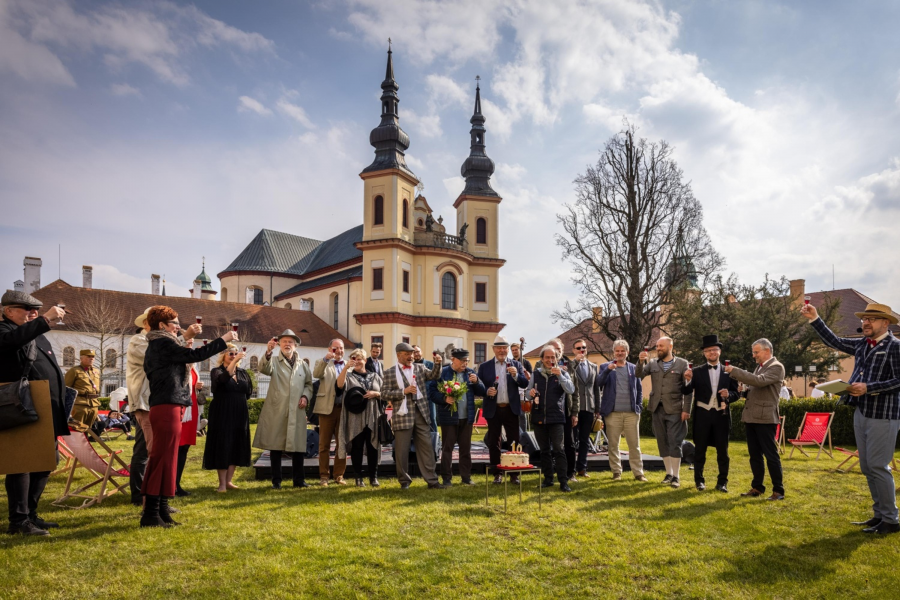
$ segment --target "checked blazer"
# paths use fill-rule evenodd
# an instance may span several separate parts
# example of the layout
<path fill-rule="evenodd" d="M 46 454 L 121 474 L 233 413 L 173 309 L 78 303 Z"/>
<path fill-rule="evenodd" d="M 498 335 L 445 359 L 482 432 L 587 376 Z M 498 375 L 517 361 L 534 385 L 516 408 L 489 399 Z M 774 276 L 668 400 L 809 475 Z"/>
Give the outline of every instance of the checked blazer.
<path fill-rule="evenodd" d="M 384 368 L 384 381 L 381 391 L 382 400 L 390 401 L 393 409 L 393 414 L 391 418 L 391 426 L 394 431 L 409 429 L 413 427 L 415 420 L 415 410 L 419 410 L 427 422 L 431 423 L 431 403 L 428 397 L 428 392 L 426 382 L 440 379 L 443 364 L 437 363 L 430 370 L 423 364 L 414 363 L 411 365 L 416 380 L 416 384 L 420 389 L 422 395 L 420 399 L 417 394 L 407 396 L 407 402 L 408 414 L 399 416 L 397 412 L 400 408 L 404 397 L 403 390 L 406 387 L 401 379 L 398 383 L 395 367 Z M 409 383 L 413 383 L 410 378 Z"/>
<path fill-rule="evenodd" d="M 825 344 L 834 349 L 854 356 L 855 364 L 848 383 L 866 383 L 867 393 L 858 397 L 847 396 L 850 405 L 855 405 L 866 418 L 900 420 L 900 341 L 890 333 L 873 347 L 869 345 L 866 338 L 840 338 L 830 330 L 820 317 L 810 323 Z"/>

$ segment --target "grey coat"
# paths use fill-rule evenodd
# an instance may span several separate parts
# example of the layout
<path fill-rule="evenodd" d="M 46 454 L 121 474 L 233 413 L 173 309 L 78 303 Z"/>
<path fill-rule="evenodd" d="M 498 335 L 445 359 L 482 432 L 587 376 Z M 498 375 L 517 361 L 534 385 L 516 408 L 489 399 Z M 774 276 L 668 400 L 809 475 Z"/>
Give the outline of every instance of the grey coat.
<path fill-rule="evenodd" d="M 772 356 L 755 374 L 735 367 L 731 370 L 730 377 L 735 380 L 750 386 L 742 415 L 742 422 L 753 424 L 776 424 L 780 422 L 779 405 L 782 382 L 785 378 L 785 367 Z"/>
<path fill-rule="evenodd" d="M 599 413 L 600 390 L 599 381 L 599 369 L 597 365 L 592 362 L 586 360 L 588 368 L 588 378 L 583 382 L 578 372 L 579 362 L 574 360 L 570 363 L 568 372 L 574 384 L 575 391 L 573 392 L 574 400 L 574 411 L 572 415 L 576 415 L 581 409 L 581 394 L 584 393 L 587 402 L 585 410 L 589 412 Z"/>
<path fill-rule="evenodd" d="M 658 359 L 651 359 L 646 364 L 639 361 L 636 366 L 635 375 L 639 380 L 648 375 L 651 381 L 651 390 L 649 404 L 649 409 L 652 414 L 662 402 L 665 414 L 691 413 L 692 394 L 683 394 L 684 374 L 688 367 L 688 362 L 683 358 L 675 357 L 673 365 L 668 372 L 664 371 Z"/>
<path fill-rule="evenodd" d="M 309 400 L 312 396 L 312 377 L 308 366 L 294 351 L 294 362 L 293 367 L 283 355 L 280 349 L 276 349 L 270 358 L 263 357 L 259 362 L 259 373 L 272 376 L 260 415 L 252 447 L 261 449 L 291 452 L 305 452 L 307 444 L 307 426 L 306 411 L 299 408 L 299 400 L 304 396 Z"/>

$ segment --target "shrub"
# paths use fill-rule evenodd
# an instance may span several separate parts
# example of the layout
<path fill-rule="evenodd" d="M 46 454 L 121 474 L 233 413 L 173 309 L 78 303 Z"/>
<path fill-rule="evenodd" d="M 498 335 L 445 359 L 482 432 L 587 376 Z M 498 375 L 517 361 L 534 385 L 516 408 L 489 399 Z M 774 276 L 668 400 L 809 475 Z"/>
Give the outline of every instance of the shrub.
<path fill-rule="evenodd" d="M 98 399 L 100 402 L 100 409 L 98 410 L 102 410 L 106 411 L 109 410 L 110 401 L 110 397 L 99 397 Z"/>

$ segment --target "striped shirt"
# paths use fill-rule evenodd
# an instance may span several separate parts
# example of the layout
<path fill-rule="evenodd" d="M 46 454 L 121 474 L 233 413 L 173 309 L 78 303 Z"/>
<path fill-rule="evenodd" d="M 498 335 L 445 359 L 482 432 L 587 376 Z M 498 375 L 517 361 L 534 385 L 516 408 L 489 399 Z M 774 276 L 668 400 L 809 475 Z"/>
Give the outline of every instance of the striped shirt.
<path fill-rule="evenodd" d="M 865 383 L 867 387 L 867 394 L 857 397 L 851 397 L 850 404 L 856 406 L 866 418 L 900 420 L 900 340 L 894 337 L 890 332 L 872 347 L 868 344 L 867 338 L 838 338 L 819 317 L 811 325 L 826 345 L 834 349 L 854 356 L 855 364 L 848 383 Z"/>

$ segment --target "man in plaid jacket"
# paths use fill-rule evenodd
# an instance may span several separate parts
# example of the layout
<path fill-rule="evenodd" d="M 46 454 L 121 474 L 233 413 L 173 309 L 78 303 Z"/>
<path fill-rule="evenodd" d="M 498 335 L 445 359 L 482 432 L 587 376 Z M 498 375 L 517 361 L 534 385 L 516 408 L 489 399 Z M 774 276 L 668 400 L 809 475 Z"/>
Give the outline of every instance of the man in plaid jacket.
<path fill-rule="evenodd" d="M 384 369 L 384 381 L 381 391 L 382 399 L 391 402 L 393 411 L 391 419 L 391 426 L 395 436 L 394 445 L 395 462 L 399 481 L 402 489 L 408 489 L 412 480 L 408 472 L 408 464 L 411 441 L 415 437 L 417 463 L 422 474 L 430 489 L 440 488 L 435 470 L 435 459 L 431 436 L 431 403 L 428 399 L 426 385 L 427 381 L 439 379 L 443 365 L 440 361 L 435 361 L 431 369 L 420 363 L 413 363 L 414 348 L 405 342 L 396 345 L 397 362 L 396 366 Z"/>
<path fill-rule="evenodd" d="M 865 526 L 864 533 L 886 534 L 900 532 L 900 521 L 896 502 L 894 482 L 890 466 L 900 426 L 900 341 L 891 334 L 888 326 L 898 323 L 898 318 L 887 305 L 869 303 L 865 311 L 854 314 L 861 319 L 863 338 L 838 338 L 818 316 L 816 308 L 806 304 L 800 311 L 810 322 L 825 344 L 839 351 L 854 355 L 855 364 L 849 380 L 850 386 L 847 392 L 851 397 L 850 404 L 856 406 L 854 417 L 854 431 L 859 454 L 860 469 L 866 477 L 873 500 L 874 516 L 867 521 L 853 523 Z"/>

